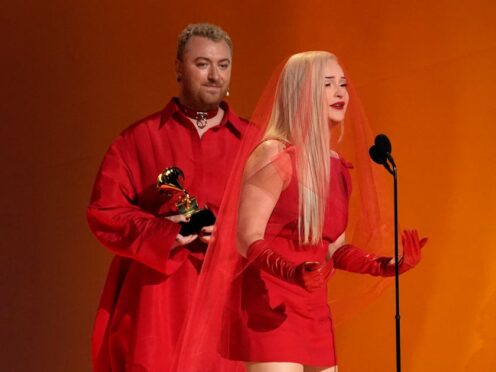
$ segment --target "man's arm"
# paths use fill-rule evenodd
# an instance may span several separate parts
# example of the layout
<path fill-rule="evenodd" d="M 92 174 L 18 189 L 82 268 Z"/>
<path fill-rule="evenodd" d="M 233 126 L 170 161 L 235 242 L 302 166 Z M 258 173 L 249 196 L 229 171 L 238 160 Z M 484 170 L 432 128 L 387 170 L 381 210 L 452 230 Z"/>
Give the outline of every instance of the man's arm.
<path fill-rule="evenodd" d="M 122 137 L 108 149 L 96 179 L 90 203 L 87 212 L 87 218 L 90 229 L 101 243 L 115 254 L 136 260 L 160 272 L 167 274 L 174 270 L 177 265 L 183 262 L 187 255 L 187 250 L 177 248 L 172 251 L 181 226 L 169 219 L 158 217 L 142 209 L 136 204 L 137 196 L 133 182 L 132 174 L 123 157 L 121 149 Z"/>

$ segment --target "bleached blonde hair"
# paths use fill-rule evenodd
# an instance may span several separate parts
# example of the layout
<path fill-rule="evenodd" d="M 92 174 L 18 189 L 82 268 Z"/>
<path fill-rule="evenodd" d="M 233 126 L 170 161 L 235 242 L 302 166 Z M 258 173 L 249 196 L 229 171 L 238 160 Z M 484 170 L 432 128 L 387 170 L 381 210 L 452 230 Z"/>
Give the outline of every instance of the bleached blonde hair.
<path fill-rule="evenodd" d="M 296 149 L 296 170 L 299 183 L 299 222 L 300 242 L 304 244 L 314 244 L 321 241 L 330 180 L 330 134 L 326 101 L 324 71 L 326 63 L 330 60 L 337 60 L 333 54 L 323 51 L 311 51 L 296 54 L 290 57 L 283 69 L 278 82 L 275 99 L 270 118 L 264 137 L 280 138 L 293 144 Z"/>

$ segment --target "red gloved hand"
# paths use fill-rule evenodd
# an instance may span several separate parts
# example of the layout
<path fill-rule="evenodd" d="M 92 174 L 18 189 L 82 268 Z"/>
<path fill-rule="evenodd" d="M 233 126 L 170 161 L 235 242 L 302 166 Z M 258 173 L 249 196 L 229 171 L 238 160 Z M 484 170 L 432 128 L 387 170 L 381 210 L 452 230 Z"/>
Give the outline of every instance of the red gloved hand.
<path fill-rule="evenodd" d="M 400 260 L 398 270 L 400 274 L 409 270 L 414 267 L 420 262 L 421 256 L 421 248 L 427 243 L 428 239 L 427 237 L 420 239 L 419 238 L 417 230 L 404 230 L 401 237 L 403 248 L 403 255 Z M 394 264 L 392 265 L 388 265 L 387 270 L 390 270 L 390 267 L 392 267 L 392 275 L 394 275 Z"/>
<path fill-rule="evenodd" d="M 391 262 L 393 257 L 382 257 L 367 253 L 351 245 L 345 245 L 336 250 L 333 256 L 334 264 L 336 268 L 358 273 L 365 273 L 376 276 L 394 276 L 395 272 L 395 265 Z M 403 255 L 400 261 L 398 269 L 400 274 L 407 271 L 417 265 L 420 260 L 420 250 L 427 243 L 427 238 L 419 239 L 418 234 L 416 230 L 406 230 L 402 232 Z"/>
<path fill-rule="evenodd" d="M 302 264 L 305 269 L 302 276 L 303 287 L 311 292 L 319 289 L 326 286 L 327 281 L 332 271 L 333 266 L 331 260 L 326 263 L 322 264 L 318 262 L 305 262 Z"/>
<path fill-rule="evenodd" d="M 313 291 L 324 286 L 328 277 L 332 267 L 330 263 L 323 265 L 317 262 L 305 262 L 296 264 L 287 260 L 266 246 L 266 242 L 261 239 L 254 242 L 250 245 L 247 251 L 247 258 L 250 263 L 282 280 L 299 285 L 309 291 Z"/>

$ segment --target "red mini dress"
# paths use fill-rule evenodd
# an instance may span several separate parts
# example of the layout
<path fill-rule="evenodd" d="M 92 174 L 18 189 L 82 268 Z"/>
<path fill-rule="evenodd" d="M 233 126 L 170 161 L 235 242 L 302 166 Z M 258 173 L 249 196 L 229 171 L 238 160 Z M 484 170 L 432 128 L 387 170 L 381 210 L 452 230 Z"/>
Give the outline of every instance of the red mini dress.
<path fill-rule="evenodd" d="M 327 287 L 311 293 L 300 286 L 279 279 L 249 264 L 232 284 L 237 288 L 225 314 L 224 337 L 220 353 L 227 359 L 251 362 L 291 362 L 317 366 L 336 366 L 333 328 L 330 310 L 327 301 Z M 322 240 L 318 245 L 300 245 L 298 241 L 298 181 L 294 171 L 287 188 L 283 190 L 268 222 L 264 239 L 269 242 L 272 249 L 289 261 L 296 263 L 307 261 L 325 262 L 329 243 L 333 242 L 345 231 L 348 217 L 348 204 L 351 187 L 348 163 L 338 158 L 332 157 L 329 195 L 327 205 Z"/>

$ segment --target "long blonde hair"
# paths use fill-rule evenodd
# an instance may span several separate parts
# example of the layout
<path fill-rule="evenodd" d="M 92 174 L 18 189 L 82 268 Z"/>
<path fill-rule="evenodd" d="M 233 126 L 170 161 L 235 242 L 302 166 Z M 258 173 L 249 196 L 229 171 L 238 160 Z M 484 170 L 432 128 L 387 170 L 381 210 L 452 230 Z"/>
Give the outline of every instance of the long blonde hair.
<path fill-rule="evenodd" d="M 321 51 L 311 51 L 292 55 L 283 68 L 277 87 L 276 95 L 269 122 L 264 137 L 274 137 L 283 139 L 293 144 L 296 149 L 296 170 L 299 183 L 299 222 L 300 242 L 306 244 L 318 243 L 321 239 L 330 180 L 330 134 L 324 87 L 324 69 L 327 62 L 336 58 L 332 53 Z"/>

